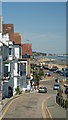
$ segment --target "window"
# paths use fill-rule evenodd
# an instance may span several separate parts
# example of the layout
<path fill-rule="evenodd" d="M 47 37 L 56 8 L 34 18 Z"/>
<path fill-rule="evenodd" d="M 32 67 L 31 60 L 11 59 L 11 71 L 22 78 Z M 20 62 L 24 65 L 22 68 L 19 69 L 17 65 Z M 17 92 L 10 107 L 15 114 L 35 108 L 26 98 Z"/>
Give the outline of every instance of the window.
<path fill-rule="evenodd" d="M 21 46 L 20 48 L 20 57 L 21 55 Z"/>
<path fill-rule="evenodd" d="M 18 70 L 17 68 L 18 71 L 17 71 L 19 75 L 19 63 L 18 64 Z"/>
<path fill-rule="evenodd" d="M 11 50 L 13 49 L 9 48 L 9 55 L 11 55 Z"/>

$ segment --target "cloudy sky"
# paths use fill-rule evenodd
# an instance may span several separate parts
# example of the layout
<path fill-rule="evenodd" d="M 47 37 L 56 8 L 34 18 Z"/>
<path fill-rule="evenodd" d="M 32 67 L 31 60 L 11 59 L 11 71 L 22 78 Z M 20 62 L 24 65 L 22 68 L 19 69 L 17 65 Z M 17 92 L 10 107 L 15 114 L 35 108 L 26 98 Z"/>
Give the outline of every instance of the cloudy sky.
<path fill-rule="evenodd" d="M 66 53 L 66 3 L 64 2 L 3 2 L 2 5 L 2 10 L 3 22 L 6 23 L 13 23 L 15 27 L 15 32 L 19 32 L 21 34 L 22 38 L 22 43 L 27 42 L 27 40 L 29 40 L 31 44 L 32 42 L 32 47 L 33 51 L 39 51 L 47 53 Z"/>

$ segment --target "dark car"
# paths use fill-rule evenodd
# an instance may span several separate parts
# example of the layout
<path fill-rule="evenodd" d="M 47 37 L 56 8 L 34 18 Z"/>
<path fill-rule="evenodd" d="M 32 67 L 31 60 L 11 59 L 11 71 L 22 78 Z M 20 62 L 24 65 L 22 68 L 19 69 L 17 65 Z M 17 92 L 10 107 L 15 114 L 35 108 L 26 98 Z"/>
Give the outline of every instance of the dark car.
<path fill-rule="evenodd" d="M 56 70 L 56 73 L 60 74 L 61 71 L 60 70 Z"/>
<path fill-rule="evenodd" d="M 47 70 L 49 69 L 48 65 L 43 66 L 44 69 Z"/>
<path fill-rule="evenodd" d="M 64 72 L 62 71 L 60 71 L 60 76 L 64 76 Z"/>
<path fill-rule="evenodd" d="M 68 94 L 68 87 L 66 87 L 65 94 Z"/>
<path fill-rule="evenodd" d="M 57 70 L 59 68 L 56 66 L 54 66 L 49 70 L 53 72 Z"/>
<path fill-rule="evenodd" d="M 64 74 L 65 77 L 68 77 L 68 72 L 67 70 Z"/>
<path fill-rule="evenodd" d="M 60 87 L 60 85 L 58 84 L 54 84 L 53 89 L 54 90 L 58 90 Z"/>
<path fill-rule="evenodd" d="M 47 93 L 47 88 L 45 87 L 40 87 L 39 89 L 39 93 Z"/>
<path fill-rule="evenodd" d="M 62 71 L 68 71 L 68 68 L 62 68 Z"/>
<path fill-rule="evenodd" d="M 44 74 L 46 75 L 44 76 L 51 76 L 50 72 L 48 72 Z"/>

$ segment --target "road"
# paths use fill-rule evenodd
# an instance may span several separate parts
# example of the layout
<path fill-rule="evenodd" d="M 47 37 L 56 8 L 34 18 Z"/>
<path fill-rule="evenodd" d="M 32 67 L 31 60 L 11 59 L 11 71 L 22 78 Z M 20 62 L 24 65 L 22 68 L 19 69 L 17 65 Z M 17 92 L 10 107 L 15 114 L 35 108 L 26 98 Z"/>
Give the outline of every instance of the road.
<path fill-rule="evenodd" d="M 13 103 L 9 108 L 4 117 L 5 118 L 42 118 L 42 112 L 41 105 L 43 101 L 43 99 L 44 99 L 49 96 L 46 94 L 47 95 L 44 94 L 32 93 L 30 94 L 23 94 L 20 98 L 16 99 Z"/>
<path fill-rule="evenodd" d="M 54 92 L 52 87 L 54 82 L 55 81 L 46 82 L 48 81 L 41 81 L 40 84 L 41 85 L 47 86 L 48 88 L 48 92 L 46 93 L 23 93 L 22 96 L 13 101 L 13 104 L 12 102 L 11 106 L 8 107 L 8 111 L 7 109 L 5 116 L 4 114 L 4 118 L 42 118 L 42 105 L 43 101 L 46 101 L 48 97 L 55 94 L 55 90 Z M 49 89 L 52 88 L 51 90 Z"/>
<path fill-rule="evenodd" d="M 53 96 L 51 95 L 56 95 L 56 91 L 53 90 L 53 86 L 55 82 L 55 80 L 54 79 L 46 81 L 45 79 L 41 81 L 40 82 L 40 86 L 46 86 L 48 91 L 46 92 L 48 93 L 23 93 L 22 96 L 21 96 L 13 101 L 11 105 L 10 105 L 6 111 L 4 116 L 2 117 L 5 118 L 42 118 L 42 111 L 43 113 L 42 108 L 43 101 L 47 102 L 48 97 Z M 52 73 L 53 77 L 57 77 L 55 76 L 57 75 L 53 74 Z M 46 113 L 46 118 L 48 116 Z M 52 100 L 51 102 L 53 102 Z"/>
<path fill-rule="evenodd" d="M 59 80 L 63 80 L 64 78 L 64 76 L 60 76 L 59 74 L 55 73 L 54 73 L 50 71 L 51 75 L 51 76 L 55 81 L 55 78 L 59 77 L 58 78 Z M 64 83 L 66 82 L 61 82 L 59 83 L 60 85 L 63 90 L 63 96 L 66 100 L 67 99 L 67 95 L 65 94 L 65 90 Z M 53 86 L 55 82 L 54 80 L 53 82 L 52 82 L 50 87 L 54 87 Z M 49 70 L 44 70 L 44 74 L 45 73 L 49 72 Z M 47 81 L 46 86 L 48 83 Z M 68 78 L 68 77 L 66 78 L 67 80 Z M 45 79 L 46 81 L 46 78 Z M 49 83 L 50 85 L 50 82 Z M 43 84 L 44 84 L 44 83 L 43 82 Z"/>

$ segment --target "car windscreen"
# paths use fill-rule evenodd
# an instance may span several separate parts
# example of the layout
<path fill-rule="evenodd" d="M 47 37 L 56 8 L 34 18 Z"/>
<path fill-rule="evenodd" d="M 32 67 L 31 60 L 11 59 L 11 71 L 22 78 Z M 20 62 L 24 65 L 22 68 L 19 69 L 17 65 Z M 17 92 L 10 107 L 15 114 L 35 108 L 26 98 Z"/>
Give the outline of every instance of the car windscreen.
<path fill-rule="evenodd" d="M 60 86 L 56 84 L 56 85 L 53 86 Z"/>

